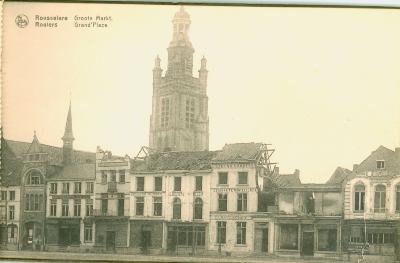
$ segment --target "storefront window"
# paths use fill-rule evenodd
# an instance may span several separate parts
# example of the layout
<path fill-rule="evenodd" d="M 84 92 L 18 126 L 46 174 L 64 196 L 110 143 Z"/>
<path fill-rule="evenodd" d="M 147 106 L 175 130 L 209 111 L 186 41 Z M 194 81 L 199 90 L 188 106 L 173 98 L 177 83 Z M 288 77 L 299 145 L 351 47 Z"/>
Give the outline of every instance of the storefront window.
<path fill-rule="evenodd" d="M 337 230 L 335 229 L 319 229 L 318 232 L 318 250 L 321 251 L 336 251 L 337 247 Z"/>
<path fill-rule="evenodd" d="M 280 227 L 280 241 L 279 245 L 280 249 L 295 250 L 299 249 L 298 248 L 298 225 L 296 224 L 281 224 Z"/>

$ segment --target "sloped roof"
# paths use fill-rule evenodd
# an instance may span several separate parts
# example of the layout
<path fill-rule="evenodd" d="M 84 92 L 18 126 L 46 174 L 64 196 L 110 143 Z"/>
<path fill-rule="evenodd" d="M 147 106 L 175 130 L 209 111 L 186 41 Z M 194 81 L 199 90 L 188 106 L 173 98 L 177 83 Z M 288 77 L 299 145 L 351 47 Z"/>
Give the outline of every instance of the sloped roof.
<path fill-rule="evenodd" d="M 337 167 L 334 172 L 326 183 L 327 184 L 331 185 L 334 184 L 341 184 L 347 177 L 349 175 L 353 172 L 352 171 L 346 168 L 341 167 Z"/>
<path fill-rule="evenodd" d="M 292 174 L 281 174 L 273 173 L 271 174 L 266 176 L 267 180 L 270 180 L 268 181 L 264 181 L 264 187 L 267 188 L 281 188 L 286 187 L 297 186 L 301 185 L 301 181 L 300 179 L 298 170 L 297 170 Z"/>
<path fill-rule="evenodd" d="M 48 154 L 49 162 L 51 164 L 61 164 L 63 155 L 62 151 L 62 147 L 58 147 L 42 144 L 40 144 L 40 150 Z M 19 141 L 9 140 L 5 140 L 7 144 L 15 155 L 18 157 L 22 157 L 23 154 L 27 153 L 31 145 L 31 143 Z M 95 163 L 95 153 L 91 152 L 80 151 L 74 150 L 74 163 L 88 163 L 90 162 Z"/>
<path fill-rule="evenodd" d="M 216 156 L 212 161 L 213 163 L 224 162 L 230 162 L 255 161 L 260 156 L 262 149 L 263 143 L 256 143 L 252 142 L 250 143 L 242 143 L 226 144 L 222 149 Z"/>
<path fill-rule="evenodd" d="M 148 156 L 143 160 L 132 160 L 132 171 L 135 172 L 154 171 L 177 170 L 207 170 L 211 169 L 211 161 L 217 153 L 216 151 L 194 151 L 190 152 L 173 152 L 155 153 Z"/>
<path fill-rule="evenodd" d="M 396 152 L 383 146 L 380 146 L 374 151 L 355 168 L 353 172 L 356 173 L 362 173 L 368 171 L 378 171 L 382 170 L 377 168 L 376 163 L 377 160 L 385 160 L 385 171 L 388 171 L 390 173 L 396 173 L 396 174 L 400 172 L 400 151 Z"/>
<path fill-rule="evenodd" d="M 94 180 L 95 178 L 95 164 L 93 163 L 82 163 L 80 164 L 72 164 L 67 166 L 61 167 L 62 166 L 57 167 L 53 167 L 53 168 L 49 175 L 48 180 L 84 180 Z"/>
<path fill-rule="evenodd" d="M 21 160 L 22 159 L 17 158 L 5 141 L 6 140 L 2 140 L 1 151 L 2 166 L 1 167 L 1 184 L 7 186 L 16 186 L 20 185 L 21 181 L 21 172 L 23 164 Z"/>

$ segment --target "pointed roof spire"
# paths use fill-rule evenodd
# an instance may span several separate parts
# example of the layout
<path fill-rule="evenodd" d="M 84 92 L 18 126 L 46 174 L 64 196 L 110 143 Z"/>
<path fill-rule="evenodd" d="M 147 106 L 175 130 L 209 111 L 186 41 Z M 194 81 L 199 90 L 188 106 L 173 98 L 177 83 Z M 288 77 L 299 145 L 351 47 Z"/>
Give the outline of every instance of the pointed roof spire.
<path fill-rule="evenodd" d="M 38 139 L 36 134 L 36 130 L 35 129 L 33 139 L 31 144 L 27 152 L 28 153 L 40 153 L 41 151 L 40 143 Z"/>
<path fill-rule="evenodd" d="M 66 123 L 64 135 L 62 138 L 62 140 L 67 141 L 67 140 L 72 141 L 74 140 L 72 128 L 72 122 L 71 105 L 71 101 L 70 101 L 68 113 Z"/>

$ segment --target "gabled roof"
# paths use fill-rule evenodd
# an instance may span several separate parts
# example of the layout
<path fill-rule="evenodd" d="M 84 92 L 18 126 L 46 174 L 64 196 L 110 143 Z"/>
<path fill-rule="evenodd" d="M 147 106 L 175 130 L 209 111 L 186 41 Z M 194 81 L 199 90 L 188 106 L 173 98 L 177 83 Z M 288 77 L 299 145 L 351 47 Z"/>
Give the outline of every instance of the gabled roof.
<path fill-rule="evenodd" d="M 358 165 L 355 167 L 353 172 L 356 174 L 372 171 L 380 171 L 383 169 L 378 169 L 376 161 L 381 160 L 385 161 L 385 170 L 390 174 L 396 174 L 400 173 L 400 149 L 396 151 L 391 150 L 383 146 L 380 146 L 374 151 L 365 159 Z"/>
<path fill-rule="evenodd" d="M 348 176 L 353 172 L 347 168 L 337 167 L 334 172 L 326 183 L 327 184 L 331 185 L 334 184 L 341 184 L 347 177 Z"/>
<path fill-rule="evenodd" d="M 42 144 L 40 144 L 40 151 L 48 154 L 48 159 L 50 164 L 55 164 L 57 165 L 62 163 L 62 147 L 58 147 Z M 5 140 L 7 144 L 11 150 L 15 155 L 15 156 L 20 158 L 26 153 L 27 153 L 32 143 L 10 140 Z M 74 163 L 95 163 L 95 153 L 90 152 L 80 151 L 74 150 Z"/>
<path fill-rule="evenodd" d="M 194 151 L 190 152 L 171 152 L 155 153 L 148 156 L 143 160 L 132 160 L 132 172 L 158 171 L 173 170 L 207 170 L 211 169 L 211 161 L 217 153 L 216 151 Z"/>
<path fill-rule="evenodd" d="M 262 143 L 257 143 L 251 142 L 253 143 L 241 143 L 227 144 L 223 147 L 221 151 L 220 150 L 212 161 L 213 163 L 230 162 L 243 162 L 256 161 L 262 153 L 262 149 L 263 145 Z"/>

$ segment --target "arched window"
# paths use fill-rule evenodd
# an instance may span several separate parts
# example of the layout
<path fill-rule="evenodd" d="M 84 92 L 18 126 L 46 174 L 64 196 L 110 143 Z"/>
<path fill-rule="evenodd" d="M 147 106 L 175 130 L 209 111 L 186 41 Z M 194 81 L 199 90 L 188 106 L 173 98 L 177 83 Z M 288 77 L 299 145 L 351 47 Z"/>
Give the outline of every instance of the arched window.
<path fill-rule="evenodd" d="M 31 185 L 39 185 L 43 183 L 42 181 L 42 177 L 40 172 L 35 170 L 31 170 L 28 174 L 26 178 L 26 184 Z"/>
<path fill-rule="evenodd" d="M 179 198 L 175 198 L 173 201 L 173 219 L 181 219 L 181 200 Z"/>
<path fill-rule="evenodd" d="M 396 187 L 396 212 L 400 212 L 400 185 L 399 183 Z"/>
<path fill-rule="evenodd" d="M 197 198 L 195 199 L 194 208 L 194 219 L 202 219 L 203 211 L 203 202 L 201 198 Z"/>
<path fill-rule="evenodd" d="M 365 201 L 365 186 L 362 184 L 356 184 L 354 188 L 354 211 L 357 212 L 362 212 L 364 211 Z"/>
<path fill-rule="evenodd" d="M 374 206 L 374 211 L 377 213 L 381 213 L 385 212 L 386 200 L 386 187 L 383 185 L 378 185 L 375 187 Z"/>

